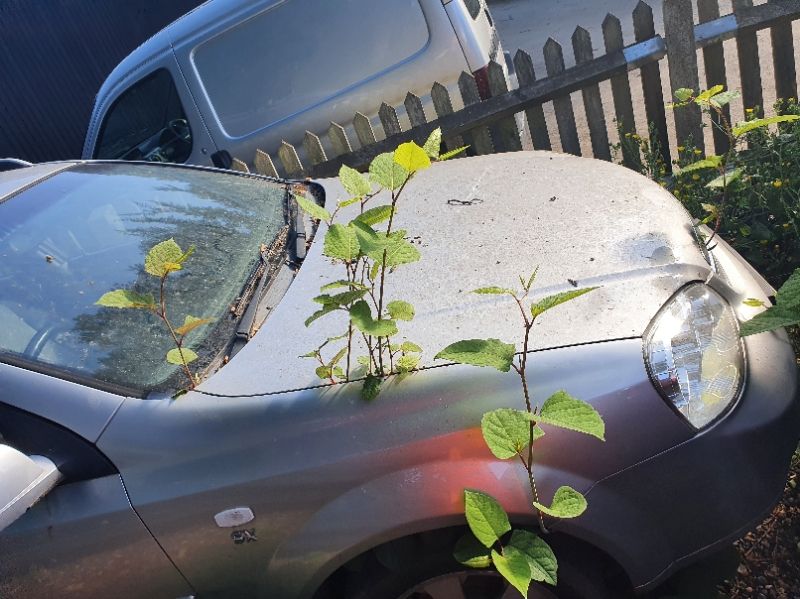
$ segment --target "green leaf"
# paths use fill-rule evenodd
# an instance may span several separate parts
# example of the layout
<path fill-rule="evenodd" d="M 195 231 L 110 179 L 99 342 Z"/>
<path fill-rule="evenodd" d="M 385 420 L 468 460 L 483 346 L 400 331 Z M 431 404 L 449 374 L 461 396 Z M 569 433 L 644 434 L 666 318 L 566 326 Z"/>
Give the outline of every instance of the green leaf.
<path fill-rule="evenodd" d="M 331 220 L 331 214 L 324 208 L 318 205 L 316 202 L 299 195 L 293 195 L 296 201 L 302 210 L 309 214 L 312 218 L 328 222 Z"/>
<path fill-rule="evenodd" d="M 742 94 L 737 90 L 732 90 L 724 92 L 718 94 L 709 100 L 709 104 L 717 108 L 721 108 L 730 103 L 734 99 L 738 98 Z"/>
<path fill-rule="evenodd" d="M 365 401 L 371 401 L 377 398 L 380 392 L 381 386 L 383 381 L 380 377 L 370 374 L 365 379 L 361 391 L 361 398 Z"/>
<path fill-rule="evenodd" d="M 587 509 L 587 503 L 585 497 L 573 488 L 566 486 L 561 486 L 555 493 L 551 506 L 549 507 L 534 501 L 533 504 L 537 509 L 546 514 L 553 517 L 565 519 L 574 518 L 579 516 Z"/>
<path fill-rule="evenodd" d="M 721 189 L 740 178 L 743 173 L 743 169 L 739 168 L 736 168 L 717 177 L 706 184 L 706 188 L 717 188 Z"/>
<path fill-rule="evenodd" d="M 169 272 L 181 270 L 181 264 L 194 252 L 192 247 L 185 254 L 171 237 L 170 239 L 159 243 L 152 247 L 145 258 L 145 271 L 149 274 L 158 277 L 166 276 Z"/>
<path fill-rule="evenodd" d="M 538 264 L 537 266 L 534 270 L 530 276 L 528 280 L 524 285 L 525 291 L 529 291 L 532 285 L 536 278 L 539 268 Z"/>
<path fill-rule="evenodd" d="M 555 393 L 545 401 L 539 413 L 534 417 L 539 424 L 547 424 L 583 433 L 604 440 L 605 424 L 596 410 L 588 403 L 573 397 L 561 389 Z"/>
<path fill-rule="evenodd" d="M 156 309 L 156 303 L 152 294 L 141 294 L 131 291 L 123 289 L 107 292 L 94 303 L 100 306 L 114 308 L 150 309 L 151 310 Z"/>
<path fill-rule="evenodd" d="M 384 188 L 392 190 L 399 188 L 409 177 L 408 171 L 395 161 L 393 153 L 385 153 L 377 156 L 370 165 L 369 170 L 371 180 L 378 185 Z"/>
<path fill-rule="evenodd" d="M 529 565 L 531 578 L 538 582 L 543 582 L 555 586 L 557 582 L 557 559 L 548 543 L 532 532 L 517 529 L 512 532 L 512 536 L 507 547 L 513 547 L 525 555 Z"/>
<path fill-rule="evenodd" d="M 467 364 L 482 367 L 492 367 L 504 372 L 509 372 L 516 349 L 514 345 L 505 343 L 497 339 L 471 339 L 459 341 L 448 346 L 439 352 L 434 358 L 448 360 L 461 364 Z"/>
<path fill-rule="evenodd" d="M 441 128 L 438 127 L 432 131 L 424 145 L 423 148 L 426 153 L 431 159 L 439 159 L 442 137 L 442 133 Z"/>
<path fill-rule="evenodd" d="M 363 197 L 354 197 L 347 199 L 338 201 L 337 204 L 340 208 L 343 208 L 359 202 L 362 201 Z"/>
<path fill-rule="evenodd" d="M 419 353 L 423 351 L 421 347 L 414 343 L 409 341 L 404 341 L 400 346 L 400 350 L 404 352 L 414 352 Z"/>
<path fill-rule="evenodd" d="M 450 159 L 461 154 L 467 150 L 470 146 L 462 146 L 453 150 L 444 153 L 439 156 L 439 161 L 445 161 Z"/>
<path fill-rule="evenodd" d="M 367 287 L 360 283 L 352 281 L 344 280 L 339 280 L 323 285 L 320 289 L 320 291 L 327 291 L 341 288 L 362 289 L 367 289 Z"/>
<path fill-rule="evenodd" d="M 177 365 L 181 365 L 191 363 L 199 357 L 195 352 L 187 348 L 177 349 L 179 348 L 173 348 L 167 352 L 166 357 L 167 362 Z M 181 357 L 181 352 L 183 356 L 183 360 Z"/>
<path fill-rule="evenodd" d="M 413 319 L 415 315 L 415 311 L 413 305 L 407 302 L 400 300 L 395 300 L 387 303 L 387 309 L 391 318 L 397 320 L 409 321 Z"/>
<path fill-rule="evenodd" d="M 315 369 L 315 373 L 319 379 L 324 380 L 328 380 L 333 377 L 333 371 L 331 366 L 325 365 L 321 365 Z"/>
<path fill-rule="evenodd" d="M 196 328 L 206 324 L 212 322 L 212 319 L 204 318 L 200 318 L 192 316 L 187 315 L 182 326 L 178 327 L 175 331 L 178 335 L 185 335 Z"/>
<path fill-rule="evenodd" d="M 511 529 L 507 514 L 497 501 L 491 496 L 480 491 L 465 489 L 464 493 L 465 499 L 465 514 L 469 527 L 479 542 L 489 549 L 500 537 Z"/>
<path fill-rule="evenodd" d="M 332 224 L 326 233 L 324 241 L 323 254 L 328 257 L 337 260 L 341 260 L 348 263 L 353 261 L 359 256 L 360 250 L 360 246 L 353 227 L 340 224 Z"/>
<path fill-rule="evenodd" d="M 478 541 L 472 533 L 467 532 L 460 537 L 455 546 L 453 557 L 460 563 L 468 567 L 475 568 L 488 568 L 492 563 L 489 550 Z"/>
<path fill-rule="evenodd" d="M 332 295 L 324 294 L 313 298 L 313 301 L 324 306 L 331 305 L 338 307 L 346 306 L 366 295 L 367 289 L 365 288 L 361 288 Z"/>
<path fill-rule="evenodd" d="M 793 308 L 800 308 L 800 267 L 793 272 L 793 273 L 780 288 L 776 295 L 776 303 L 782 307 Z"/>
<path fill-rule="evenodd" d="M 799 310 L 778 305 L 769 308 L 765 311 L 757 315 L 750 320 L 743 323 L 740 328 L 740 336 L 744 337 L 774 330 L 783 327 L 789 326 L 800 323 L 800 312 Z"/>
<path fill-rule="evenodd" d="M 478 294 L 493 295 L 514 295 L 514 291 L 510 289 L 492 286 L 488 287 L 484 287 L 473 290 L 472 293 Z"/>
<path fill-rule="evenodd" d="M 746 305 L 752 307 L 763 307 L 765 306 L 764 302 L 758 299 L 754 298 L 747 298 L 742 302 Z"/>
<path fill-rule="evenodd" d="M 592 291 L 598 287 L 587 287 L 589 288 L 578 289 L 566 292 L 557 293 L 546 297 L 536 302 L 531 305 L 531 312 L 534 319 L 543 313 L 558 305 L 565 303 Z"/>
<path fill-rule="evenodd" d="M 397 333 L 397 324 L 392 320 L 373 319 L 369 305 L 366 301 L 362 300 L 357 302 L 351 307 L 349 312 L 351 321 L 362 333 L 376 337 L 389 337 Z"/>
<path fill-rule="evenodd" d="M 378 263 L 383 263 L 385 251 L 385 263 L 387 268 L 418 261 L 421 257 L 419 251 L 411 244 L 404 239 L 405 231 L 395 231 L 388 236 L 375 232 L 370 226 L 358 221 L 353 221 L 352 224 L 355 230 L 362 252 L 367 255 Z"/>
<path fill-rule="evenodd" d="M 397 361 L 396 364 L 399 372 L 409 372 L 413 370 L 418 366 L 420 359 L 419 355 L 413 354 L 401 356 Z"/>
<path fill-rule="evenodd" d="M 344 347 L 338 351 L 331 359 L 328 363 L 328 366 L 333 367 L 335 366 L 343 359 L 347 352 L 347 347 Z"/>
<path fill-rule="evenodd" d="M 339 305 L 331 303 L 330 304 L 326 304 L 319 310 L 315 312 L 309 317 L 305 321 L 305 326 L 307 327 L 316 320 L 330 313 L 340 309 Z"/>
<path fill-rule="evenodd" d="M 709 103 L 710 99 L 720 93 L 724 90 L 724 85 L 716 85 L 711 88 L 702 92 L 695 97 L 695 102 L 700 105 L 705 103 Z"/>
<path fill-rule="evenodd" d="M 733 127 L 732 132 L 735 137 L 739 137 L 744 134 L 756 129 L 766 127 L 772 124 L 784 122 L 791 122 L 800 119 L 800 115 L 781 115 L 777 116 L 756 119 L 739 123 L 737 126 Z"/>
<path fill-rule="evenodd" d="M 301 355 L 297 357 L 301 358 L 315 358 L 319 355 L 319 350 L 316 349 Z"/>
<path fill-rule="evenodd" d="M 412 173 L 429 168 L 431 164 L 430 158 L 425 150 L 414 142 L 410 141 L 402 144 L 394 151 L 394 161 L 410 173 Z"/>
<path fill-rule="evenodd" d="M 682 174 L 708 168 L 717 168 L 722 162 L 722 156 L 714 155 L 710 155 L 705 158 L 695 162 L 680 169 L 676 174 Z"/>
<path fill-rule="evenodd" d="M 528 590 L 531 580 L 531 573 L 527 558 L 524 553 L 513 547 L 508 546 L 503 549 L 502 555 L 495 550 L 491 551 L 492 562 L 499 573 L 515 588 L 521 593 L 523 598 L 528 597 Z"/>
<path fill-rule="evenodd" d="M 484 440 L 492 453 L 500 459 L 508 459 L 514 457 L 524 449 L 529 444 L 531 433 L 530 428 L 532 424 L 531 415 L 526 411 L 504 408 L 500 408 L 484 414 L 481 421 L 481 428 Z"/>
<path fill-rule="evenodd" d="M 392 215 L 393 209 L 391 205 L 381 205 L 367 210 L 353 220 L 364 223 L 367 225 L 372 226 L 383 222 L 389 220 Z"/>
<path fill-rule="evenodd" d="M 352 196 L 360 198 L 371 193 L 371 186 L 369 180 L 363 175 L 356 170 L 345 165 L 342 165 L 339 172 L 339 178 L 340 182 L 346 191 Z"/>
<path fill-rule="evenodd" d="M 680 102 L 686 102 L 691 99 L 694 95 L 694 90 L 687 88 L 680 88 L 674 91 L 674 97 Z"/>

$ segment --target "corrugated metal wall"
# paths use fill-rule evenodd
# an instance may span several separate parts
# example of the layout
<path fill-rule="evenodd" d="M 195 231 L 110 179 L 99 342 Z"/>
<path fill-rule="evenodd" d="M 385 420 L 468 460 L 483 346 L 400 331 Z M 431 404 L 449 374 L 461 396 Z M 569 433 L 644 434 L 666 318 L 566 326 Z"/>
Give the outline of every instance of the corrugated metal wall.
<path fill-rule="evenodd" d="M 198 5 L 203 0 L 0 0 L 0 157 L 17 157 L 36 162 L 80 157 L 86 129 L 96 93 L 107 75 L 132 50 L 157 31 Z"/>

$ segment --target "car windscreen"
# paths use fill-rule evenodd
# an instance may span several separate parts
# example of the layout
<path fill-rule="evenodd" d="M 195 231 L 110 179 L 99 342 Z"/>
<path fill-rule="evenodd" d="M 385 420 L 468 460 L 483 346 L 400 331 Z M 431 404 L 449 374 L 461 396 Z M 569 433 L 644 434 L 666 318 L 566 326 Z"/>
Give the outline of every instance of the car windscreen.
<path fill-rule="evenodd" d="M 285 235 L 287 186 L 261 178 L 196 169 L 143 164 L 99 163 L 78 165 L 60 172 L 0 204 L 0 360 L 14 363 L 14 358 L 117 387 L 137 390 L 141 393 L 185 387 L 179 367 L 166 362 L 165 355 L 175 345 L 162 321 L 148 310 L 99 307 L 95 302 L 106 292 L 125 289 L 159 298 L 159 278 L 146 273 L 143 259 L 152 246 L 172 238 L 184 251 L 194 244 L 196 250 L 179 271 L 170 273 L 166 281 L 165 294 L 169 319 L 180 326 L 188 315 L 212 320 L 187 335 L 185 346 L 198 353 L 197 370 L 211 363 L 228 345 L 236 325 L 229 310 L 260 261 L 263 247 Z"/>

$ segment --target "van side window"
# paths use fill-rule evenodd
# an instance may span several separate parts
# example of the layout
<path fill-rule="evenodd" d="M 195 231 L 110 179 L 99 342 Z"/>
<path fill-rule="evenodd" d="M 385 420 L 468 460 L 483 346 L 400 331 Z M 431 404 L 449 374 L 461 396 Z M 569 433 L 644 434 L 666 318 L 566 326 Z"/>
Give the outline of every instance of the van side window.
<path fill-rule="evenodd" d="M 335 97 L 361 83 L 391 70 L 425 48 L 431 36 L 419 0 L 284 0 L 198 46 L 192 54 L 193 63 L 218 121 L 228 136 L 234 138 L 242 137 L 303 112 Z M 375 109 L 382 99 L 375 98 Z"/>
<path fill-rule="evenodd" d="M 135 84 L 118 97 L 108 112 L 102 124 L 94 157 L 102 159 L 118 159 L 181 163 L 188 159 L 192 150 L 192 134 L 171 75 L 166 69 L 159 69 Z"/>

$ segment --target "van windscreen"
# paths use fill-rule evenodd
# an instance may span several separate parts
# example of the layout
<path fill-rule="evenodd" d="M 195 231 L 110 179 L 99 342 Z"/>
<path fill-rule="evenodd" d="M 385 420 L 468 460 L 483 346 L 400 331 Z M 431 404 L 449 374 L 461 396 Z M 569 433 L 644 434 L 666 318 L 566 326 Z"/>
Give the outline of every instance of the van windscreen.
<path fill-rule="evenodd" d="M 229 137 L 242 137 L 310 108 L 363 81 L 384 73 L 423 49 L 429 41 L 428 27 L 418 0 L 343 0 L 320 2 L 313 0 L 285 0 L 206 42 L 193 51 L 193 61 L 216 117 Z M 382 100 L 375 98 L 375 109 Z"/>

